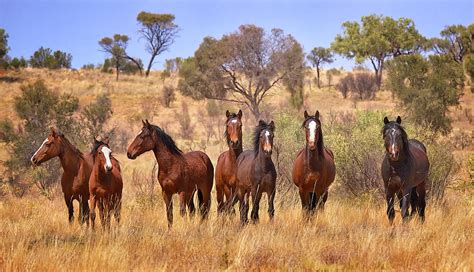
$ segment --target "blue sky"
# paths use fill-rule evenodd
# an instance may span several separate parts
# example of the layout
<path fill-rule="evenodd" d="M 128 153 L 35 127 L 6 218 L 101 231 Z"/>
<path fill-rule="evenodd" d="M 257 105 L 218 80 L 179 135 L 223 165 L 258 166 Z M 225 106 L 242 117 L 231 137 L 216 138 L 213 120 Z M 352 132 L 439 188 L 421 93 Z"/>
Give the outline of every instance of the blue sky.
<path fill-rule="evenodd" d="M 273 28 L 281 28 L 288 34 L 292 34 L 303 46 L 306 52 L 317 46 L 329 46 L 337 34 L 342 32 L 341 24 L 345 21 L 360 20 L 361 15 L 380 14 L 396 18 L 405 17 L 413 19 L 418 30 L 427 37 L 438 36 L 440 31 L 445 25 L 460 24 L 466 25 L 474 22 L 474 0 L 456 0 L 429 1 L 425 0 L 365 0 L 361 1 L 325 0 L 321 1 L 299 0 L 255 0 L 251 1 L 223 0 L 214 1 L 186 0 L 131 0 L 127 1 L 99 0 L 0 0 L 0 28 L 5 28 L 9 35 L 10 56 L 15 57 L 24 56 L 29 58 L 35 50 L 42 46 L 65 51 L 73 54 L 73 67 L 79 68 L 84 64 L 102 62 L 105 56 L 103 52 L 99 51 L 98 40 L 105 36 L 110 36 L 116 33 L 127 34 L 132 38 L 128 51 L 130 55 L 142 58 L 146 64 L 149 58 L 144 49 L 144 42 L 138 39 L 136 16 L 142 10 L 159 13 L 175 13 L 177 23 L 181 30 L 175 43 L 169 51 L 160 56 L 154 68 L 161 69 L 165 59 L 179 56 L 183 57 L 192 56 L 205 36 L 219 37 L 226 33 L 234 31 L 242 24 L 255 24 L 269 30 Z M 337 56 L 337 61 L 330 66 L 349 69 L 355 64 L 352 62 Z"/>

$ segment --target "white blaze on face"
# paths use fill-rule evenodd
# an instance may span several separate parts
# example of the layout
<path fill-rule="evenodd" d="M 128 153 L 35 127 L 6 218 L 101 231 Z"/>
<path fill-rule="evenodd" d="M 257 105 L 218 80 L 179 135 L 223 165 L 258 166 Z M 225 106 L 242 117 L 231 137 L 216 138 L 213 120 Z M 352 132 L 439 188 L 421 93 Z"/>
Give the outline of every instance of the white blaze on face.
<path fill-rule="evenodd" d="M 231 123 L 235 123 L 234 124 L 238 122 L 237 119 L 233 119 L 232 118 Z"/>
<path fill-rule="evenodd" d="M 314 143 L 315 139 L 317 125 L 316 121 L 312 120 L 308 125 L 309 133 L 309 141 L 313 143 Z"/>
<path fill-rule="evenodd" d="M 266 131 L 265 131 L 264 135 L 266 140 L 266 144 L 264 144 L 264 150 L 268 152 L 271 151 L 270 140 L 269 138 L 271 134 L 270 133 L 268 130 Z"/>
<path fill-rule="evenodd" d="M 111 152 L 112 152 L 108 147 L 104 146 L 101 149 L 102 152 L 106 160 L 106 165 L 105 163 L 104 167 L 107 172 L 108 170 L 112 169 L 112 165 L 110 157 Z"/>
<path fill-rule="evenodd" d="M 46 138 L 41 145 L 33 155 L 30 160 L 33 161 L 33 159 L 37 154 L 43 147 L 47 142 L 48 144 L 49 139 L 48 141 L 48 138 Z"/>

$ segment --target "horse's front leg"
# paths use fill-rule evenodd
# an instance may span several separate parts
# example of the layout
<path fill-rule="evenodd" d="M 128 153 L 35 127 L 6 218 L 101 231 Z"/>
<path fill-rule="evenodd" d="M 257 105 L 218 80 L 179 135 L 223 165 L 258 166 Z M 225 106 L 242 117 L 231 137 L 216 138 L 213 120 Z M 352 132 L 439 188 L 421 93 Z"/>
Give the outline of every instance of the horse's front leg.
<path fill-rule="evenodd" d="M 388 188 L 386 191 L 387 210 L 387 214 L 390 224 L 393 224 L 393 221 L 395 217 L 394 203 L 395 201 L 394 196 L 395 198 L 395 193 Z"/>
<path fill-rule="evenodd" d="M 187 200 L 186 197 L 186 193 L 183 191 L 179 193 L 179 198 L 180 214 L 183 218 L 186 214 L 186 204 Z"/>
<path fill-rule="evenodd" d="M 90 196 L 90 200 L 91 208 L 90 212 L 91 226 L 92 230 L 95 230 L 95 226 L 96 212 L 97 201 L 94 195 L 91 194 Z"/>
<path fill-rule="evenodd" d="M 251 218 L 253 223 L 257 223 L 259 219 L 259 206 L 262 195 L 262 189 L 257 186 L 257 188 L 253 190 L 251 194 L 252 198 L 253 205 L 251 214 Z"/>
<path fill-rule="evenodd" d="M 249 192 L 242 192 L 240 193 L 239 194 L 240 214 L 241 224 L 244 225 L 248 223 L 248 219 L 249 203 Z"/>
<path fill-rule="evenodd" d="M 407 222 L 409 218 L 409 213 L 408 211 L 410 203 L 411 193 L 411 189 L 409 188 L 402 190 L 401 207 L 401 213 L 403 220 L 403 222 Z"/>
<path fill-rule="evenodd" d="M 299 193 L 301 201 L 303 214 L 303 218 L 306 220 L 309 220 L 309 214 L 310 210 L 309 203 L 309 195 L 304 189 L 300 188 L 299 191 Z"/>
<path fill-rule="evenodd" d="M 172 194 L 168 192 L 163 191 L 162 195 L 165 203 L 167 215 L 168 225 L 168 229 L 171 229 L 173 221 L 173 213 L 172 198 Z"/>
<path fill-rule="evenodd" d="M 276 190 L 276 188 L 273 188 L 272 192 L 268 196 L 268 212 L 270 220 L 272 221 L 274 216 L 275 210 L 274 205 L 274 201 Z"/>
<path fill-rule="evenodd" d="M 67 205 L 68 211 L 68 220 L 70 224 L 72 224 L 74 220 L 74 212 L 73 201 L 72 196 L 69 196 L 65 194 L 64 196 L 66 205 Z"/>

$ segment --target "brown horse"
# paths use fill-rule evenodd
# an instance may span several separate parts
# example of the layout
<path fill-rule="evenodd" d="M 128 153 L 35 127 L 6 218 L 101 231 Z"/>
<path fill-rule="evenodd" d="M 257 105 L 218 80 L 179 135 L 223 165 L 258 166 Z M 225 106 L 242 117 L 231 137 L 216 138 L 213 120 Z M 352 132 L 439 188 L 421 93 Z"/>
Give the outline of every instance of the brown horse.
<path fill-rule="evenodd" d="M 232 193 L 235 192 L 236 186 L 236 163 L 237 157 L 243 152 L 242 143 L 242 110 L 239 110 L 238 114 L 230 113 L 227 109 L 226 114 L 227 119 L 226 124 L 225 136 L 229 149 L 221 154 L 218 159 L 216 167 L 215 179 L 216 183 L 217 201 L 218 205 L 217 210 L 219 214 L 225 210 L 224 195 L 225 197 L 225 202 L 229 202 L 231 198 Z"/>
<path fill-rule="evenodd" d="M 425 210 L 426 202 L 425 197 L 426 191 L 425 187 L 428 177 L 430 164 L 427 155 L 426 147 L 420 142 L 414 139 L 408 140 L 407 134 L 401 125 L 401 119 L 399 115 L 395 121 L 389 121 L 387 117 L 384 118 L 384 126 L 382 131 L 386 153 L 381 169 L 385 189 L 387 205 L 387 214 L 390 222 L 392 224 L 395 216 L 394 205 L 394 197 L 395 193 L 400 201 L 401 213 L 404 223 L 408 218 L 409 200 L 411 203 L 411 212 L 412 216 L 417 210 L 421 220 L 424 221 Z"/>
<path fill-rule="evenodd" d="M 258 214 L 260 201 L 263 193 L 267 193 L 268 203 L 268 212 L 271 221 L 274 215 L 274 201 L 276 189 L 276 171 L 273 163 L 271 157 L 273 146 L 274 130 L 275 128 L 273 120 L 268 124 L 261 120 L 255 130 L 254 137 L 254 150 L 247 150 L 241 153 L 237 160 L 237 186 L 236 195 L 232 197 L 233 201 L 228 204 L 232 205 L 239 201 L 240 207 L 240 215 L 241 223 L 244 224 L 248 223 L 249 198 L 252 197 L 253 207 L 252 206 L 251 219 L 255 224 L 259 218 Z"/>
<path fill-rule="evenodd" d="M 159 127 L 151 124 L 146 119 L 146 123 L 142 121 L 143 127 L 134 140 L 128 148 L 127 155 L 129 159 L 134 159 L 145 152 L 152 150 L 158 163 L 159 167 L 158 179 L 162 189 L 162 195 L 166 205 L 168 224 L 169 229 L 172 225 L 173 220 L 172 201 L 172 194 L 179 194 L 180 208 L 180 212 L 183 217 L 186 213 L 186 204 L 191 215 L 194 214 L 195 208 L 193 200 L 194 192 L 197 191 L 199 202 L 199 208 L 202 218 L 205 219 L 209 211 L 211 202 L 211 192 L 213 184 L 213 166 L 208 156 L 204 153 L 200 151 L 195 151 L 184 153 L 177 147 L 173 139 Z"/>
<path fill-rule="evenodd" d="M 69 222 L 72 223 L 74 218 L 73 200 L 78 200 L 80 209 L 78 220 L 81 224 L 85 222 L 89 225 L 89 207 L 88 203 L 89 195 L 89 179 L 92 169 L 92 158 L 89 154 L 84 155 L 73 145 L 69 141 L 62 133 L 57 132 L 51 127 L 51 132 L 31 158 L 31 162 L 37 166 L 55 157 L 59 157 L 63 171 L 61 179 L 61 185 L 69 215 Z"/>
<path fill-rule="evenodd" d="M 108 145 L 108 140 L 103 141 L 105 142 L 95 140 L 94 146 L 91 152 L 93 159 L 93 169 L 90 177 L 89 184 L 91 211 L 91 225 L 93 230 L 95 228 L 96 206 L 98 206 L 102 227 L 110 229 L 110 220 L 112 211 L 117 222 L 120 223 L 121 211 L 121 202 L 123 186 L 119 162 L 112 156 L 112 152 Z"/>
<path fill-rule="evenodd" d="M 298 188 L 303 209 L 307 215 L 312 215 L 318 207 L 323 209 L 328 197 L 328 189 L 335 178 L 335 169 L 334 156 L 331 150 L 324 146 L 320 117 L 318 110 L 313 117 L 305 111 L 304 116 L 305 119 L 302 126 L 305 131 L 306 141 L 306 146 L 298 154 L 294 163 L 293 174 L 293 181 Z"/>

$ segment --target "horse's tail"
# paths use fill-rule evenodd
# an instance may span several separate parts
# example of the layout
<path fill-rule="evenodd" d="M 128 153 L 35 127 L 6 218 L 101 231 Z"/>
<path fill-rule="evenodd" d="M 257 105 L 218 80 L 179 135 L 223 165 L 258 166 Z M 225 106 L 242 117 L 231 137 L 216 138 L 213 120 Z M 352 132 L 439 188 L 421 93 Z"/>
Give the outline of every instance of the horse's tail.
<path fill-rule="evenodd" d="M 203 198 L 203 194 L 201 190 L 199 189 L 197 189 L 197 193 L 198 197 L 199 207 L 201 207 L 203 203 L 204 199 Z"/>

